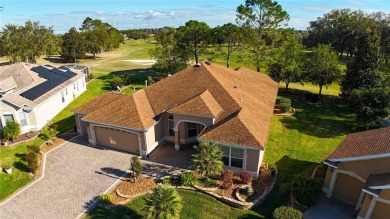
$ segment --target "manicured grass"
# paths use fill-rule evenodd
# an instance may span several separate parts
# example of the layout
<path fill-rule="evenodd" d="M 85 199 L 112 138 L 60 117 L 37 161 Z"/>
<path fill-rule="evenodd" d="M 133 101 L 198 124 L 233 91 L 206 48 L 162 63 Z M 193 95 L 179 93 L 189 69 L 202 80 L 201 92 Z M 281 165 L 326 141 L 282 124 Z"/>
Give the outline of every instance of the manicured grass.
<path fill-rule="evenodd" d="M 29 183 L 31 181 L 31 177 L 28 174 L 28 169 L 26 161 L 24 159 L 25 154 L 27 154 L 27 145 L 41 145 L 47 140 L 49 135 L 45 128 L 40 136 L 26 143 L 23 143 L 8 147 L 4 147 L 0 146 L 0 166 L 4 168 L 6 166 L 11 165 L 13 169 L 12 174 L 7 174 L 3 171 L 0 172 L 0 200 L 2 200 L 13 193 L 18 189 Z"/>
<path fill-rule="evenodd" d="M 297 90 L 306 91 L 316 94 L 320 93 L 319 92 L 319 87 L 310 83 L 305 83 L 304 85 L 297 83 L 290 83 L 289 85 L 289 89 L 293 89 Z M 323 95 L 337 96 L 341 93 L 340 89 L 340 85 L 338 83 L 334 83 L 327 87 L 323 87 L 322 94 Z M 281 82 L 279 85 L 279 86 L 284 92 L 285 86 L 285 84 Z"/>
<path fill-rule="evenodd" d="M 224 219 L 233 218 L 263 218 L 262 216 L 250 210 L 245 210 L 234 208 L 220 202 L 213 198 L 209 196 L 199 192 L 182 190 L 178 190 L 179 195 L 182 199 L 183 204 L 183 208 L 180 215 L 180 218 L 202 219 L 206 218 L 211 219 L 226 218 Z M 136 198 L 129 203 L 124 206 L 117 206 L 113 208 L 105 209 L 107 208 L 98 207 L 88 214 L 87 218 L 97 219 L 104 218 L 130 218 L 134 219 L 139 218 L 144 218 L 145 212 L 142 210 L 144 205 L 144 198 L 148 195 L 142 196 Z"/>
<path fill-rule="evenodd" d="M 294 90 L 295 94 L 289 94 L 281 93 L 280 96 L 290 97 L 292 101 L 292 105 L 296 110 L 295 116 L 273 116 L 272 123 L 264 158 L 264 162 L 276 164 L 280 172 L 278 180 L 274 189 L 264 203 L 253 210 L 271 218 L 273 210 L 277 207 L 287 204 L 290 196 L 290 182 L 293 176 L 298 173 L 305 173 L 309 176 L 316 165 L 320 164 L 332 150 L 334 150 L 347 134 L 353 132 L 362 130 L 361 128 L 355 121 L 355 115 L 350 112 L 347 106 L 343 105 L 340 100 L 325 100 L 320 104 L 314 104 L 306 102 L 303 98 L 297 98 L 302 91 Z"/>

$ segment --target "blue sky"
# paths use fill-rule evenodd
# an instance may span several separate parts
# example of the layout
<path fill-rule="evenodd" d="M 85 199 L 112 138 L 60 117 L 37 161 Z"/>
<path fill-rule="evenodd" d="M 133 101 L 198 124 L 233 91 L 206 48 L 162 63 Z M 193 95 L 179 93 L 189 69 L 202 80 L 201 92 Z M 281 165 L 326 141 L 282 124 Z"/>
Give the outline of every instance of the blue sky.
<path fill-rule="evenodd" d="M 194 19 L 205 22 L 212 27 L 229 22 L 235 22 L 236 15 L 235 11 L 238 5 L 243 4 L 245 0 L 159 0 L 114 0 L 112 1 L 106 0 L 0 0 L 0 6 L 4 7 L 0 15 L 0 25 L 1 27 L 8 23 L 21 25 L 27 20 L 37 21 L 46 26 L 53 26 L 57 33 L 64 33 L 71 27 L 80 27 L 83 20 L 88 16 L 96 19 L 100 19 L 120 29 L 141 28 L 151 28 L 167 26 L 177 27 L 184 24 L 187 20 Z M 287 11 L 290 16 L 290 20 L 287 26 L 304 31 L 308 26 L 308 21 L 314 20 L 318 17 L 334 9 L 347 8 L 356 9 L 360 9 L 366 12 L 383 11 L 390 14 L 390 0 L 293 0 L 278 0 L 279 4 Z"/>

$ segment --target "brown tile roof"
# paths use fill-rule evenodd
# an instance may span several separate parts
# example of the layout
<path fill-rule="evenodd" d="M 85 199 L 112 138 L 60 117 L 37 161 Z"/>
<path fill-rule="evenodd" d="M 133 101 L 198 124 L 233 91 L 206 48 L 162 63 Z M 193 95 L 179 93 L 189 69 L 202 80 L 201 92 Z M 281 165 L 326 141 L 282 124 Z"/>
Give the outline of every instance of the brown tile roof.
<path fill-rule="evenodd" d="M 124 95 L 116 93 L 106 93 L 92 100 L 77 107 L 72 110 L 72 112 L 87 114 L 87 113 L 91 113 L 111 103 L 124 97 Z"/>
<path fill-rule="evenodd" d="M 390 186 L 390 173 L 385 173 L 383 174 L 373 174 L 369 176 L 365 184 L 365 185 L 369 187 L 386 186 Z"/>
<path fill-rule="evenodd" d="M 348 135 L 343 141 L 327 158 L 329 160 L 336 161 L 341 159 L 354 158 L 364 157 L 368 156 L 381 155 L 390 154 L 390 127 L 386 127 L 388 128 L 383 128 L 372 130 L 354 133 Z"/>
<path fill-rule="evenodd" d="M 201 67 L 190 67 L 143 89 L 146 96 L 139 94 L 141 96 L 147 97 L 149 104 L 147 107 L 149 118 L 159 115 L 168 110 L 207 114 L 215 115 L 221 106 L 222 111 L 211 128 L 207 129 L 200 138 L 206 140 L 222 142 L 259 148 L 265 148 L 279 85 L 266 75 L 243 68 L 238 71 L 214 64 L 209 65 L 202 63 Z M 122 101 L 124 105 L 126 101 L 119 99 L 101 110 L 106 112 L 99 115 L 99 111 L 85 117 L 90 120 L 131 127 L 142 127 L 141 122 L 137 123 L 126 123 L 123 119 L 126 113 L 131 114 L 136 111 L 130 108 L 126 111 L 115 102 Z M 121 115 L 119 119 L 109 119 L 104 117 L 108 114 Z M 195 108 L 193 102 L 202 102 L 205 107 Z M 152 122 L 148 120 L 143 124 L 149 124 Z M 137 112 L 135 115 L 145 117 Z"/>
<path fill-rule="evenodd" d="M 83 120 L 87 121 L 107 124 L 119 126 L 126 128 L 128 127 L 138 129 L 144 129 L 148 128 L 157 122 L 154 119 L 155 116 L 152 110 L 145 93 L 144 90 L 140 90 L 133 94 L 134 95 L 117 94 L 114 96 L 118 96 L 116 101 L 114 101 L 101 108 L 90 113 L 83 117 Z"/>
<path fill-rule="evenodd" d="M 185 114 L 196 115 L 212 117 L 216 118 L 222 111 L 223 110 L 222 108 L 208 90 L 206 90 L 206 91 L 199 95 L 191 99 L 184 103 L 174 107 L 168 112 L 177 113 L 181 113 Z"/>

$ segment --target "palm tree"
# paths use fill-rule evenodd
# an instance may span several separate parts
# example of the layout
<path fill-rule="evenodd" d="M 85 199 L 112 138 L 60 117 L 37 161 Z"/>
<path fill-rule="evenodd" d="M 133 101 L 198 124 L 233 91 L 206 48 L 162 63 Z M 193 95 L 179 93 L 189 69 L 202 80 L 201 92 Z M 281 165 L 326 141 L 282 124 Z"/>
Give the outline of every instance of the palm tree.
<path fill-rule="evenodd" d="M 160 185 L 155 187 L 151 196 L 144 201 L 146 201 L 145 210 L 147 214 L 146 218 L 151 219 L 175 219 L 179 217 L 182 207 L 181 199 L 176 190 L 165 185 Z"/>
<path fill-rule="evenodd" d="M 222 172 L 223 168 L 223 163 L 222 161 L 223 153 L 218 145 L 214 143 L 208 142 L 200 142 L 199 146 L 194 146 L 194 147 L 198 152 L 199 153 L 193 155 L 193 160 L 192 158 L 193 163 L 191 166 L 194 170 L 198 171 L 202 176 L 204 176 L 208 177 L 219 173 Z"/>

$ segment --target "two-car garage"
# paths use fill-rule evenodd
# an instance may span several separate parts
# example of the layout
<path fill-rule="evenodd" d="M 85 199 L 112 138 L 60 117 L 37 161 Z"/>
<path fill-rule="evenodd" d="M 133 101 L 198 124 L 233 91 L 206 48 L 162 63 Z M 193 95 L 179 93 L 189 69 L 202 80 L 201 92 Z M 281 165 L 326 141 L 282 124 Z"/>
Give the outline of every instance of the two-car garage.
<path fill-rule="evenodd" d="M 95 126 L 94 129 L 95 129 L 96 143 L 96 144 L 114 149 L 132 153 L 136 153 L 139 154 L 139 138 L 138 134 L 129 132 L 122 130 L 105 127 Z"/>

